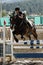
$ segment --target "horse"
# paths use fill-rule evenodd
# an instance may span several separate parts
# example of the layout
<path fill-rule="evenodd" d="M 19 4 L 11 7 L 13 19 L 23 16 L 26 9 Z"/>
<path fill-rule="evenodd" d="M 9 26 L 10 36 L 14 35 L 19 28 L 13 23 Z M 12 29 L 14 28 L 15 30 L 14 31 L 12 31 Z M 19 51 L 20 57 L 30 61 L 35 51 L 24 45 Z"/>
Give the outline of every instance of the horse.
<path fill-rule="evenodd" d="M 10 28 L 15 30 L 12 32 L 13 33 L 13 35 L 16 42 L 18 42 L 18 39 L 17 38 L 16 35 L 19 35 L 20 33 L 22 39 L 24 38 L 25 40 L 24 35 L 29 38 L 29 40 L 31 40 L 31 36 L 30 35 L 33 34 L 34 38 L 37 40 L 38 37 L 38 35 L 37 36 L 36 29 L 34 28 L 32 30 L 31 25 L 28 22 L 25 22 L 26 20 L 23 19 L 23 21 L 21 22 L 17 20 L 17 19 L 15 20 L 15 17 L 12 16 L 10 16 Z M 18 24 L 18 22 L 20 23 Z M 17 20 L 17 22 L 16 21 Z"/>

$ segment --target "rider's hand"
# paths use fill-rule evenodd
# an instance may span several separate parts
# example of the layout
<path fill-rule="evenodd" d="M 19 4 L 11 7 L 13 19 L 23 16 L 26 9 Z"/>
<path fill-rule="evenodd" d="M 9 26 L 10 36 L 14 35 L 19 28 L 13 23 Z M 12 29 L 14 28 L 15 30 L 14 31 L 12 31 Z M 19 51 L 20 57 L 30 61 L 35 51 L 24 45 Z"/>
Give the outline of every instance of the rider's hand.
<path fill-rule="evenodd" d="M 21 13 L 21 17 L 20 15 L 19 18 L 23 19 L 23 15 Z"/>

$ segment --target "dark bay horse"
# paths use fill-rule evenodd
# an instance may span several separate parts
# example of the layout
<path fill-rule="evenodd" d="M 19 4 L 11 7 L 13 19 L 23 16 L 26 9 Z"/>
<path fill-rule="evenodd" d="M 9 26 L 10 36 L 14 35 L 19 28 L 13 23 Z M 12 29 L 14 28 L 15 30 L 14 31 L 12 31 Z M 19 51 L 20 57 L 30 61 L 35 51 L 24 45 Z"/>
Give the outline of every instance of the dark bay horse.
<path fill-rule="evenodd" d="M 31 33 L 32 33 L 32 34 L 35 38 L 36 40 L 38 36 L 37 37 L 36 29 L 34 27 L 33 30 L 28 22 L 24 22 L 26 21 L 24 19 L 21 23 L 19 20 L 15 19 L 15 17 L 11 16 L 10 17 L 10 28 L 15 30 L 12 32 L 14 37 L 15 41 L 18 42 L 18 38 L 17 40 L 16 35 L 19 35 L 20 33 L 22 40 L 24 37 L 23 38 L 24 35 L 29 38 L 30 41 L 31 39 L 31 35 L 30 37 Z M 17 20 L 17 22 L 15 21 Z M 19 22 L 19 23 L 18 24 L 18 22 Z"/>

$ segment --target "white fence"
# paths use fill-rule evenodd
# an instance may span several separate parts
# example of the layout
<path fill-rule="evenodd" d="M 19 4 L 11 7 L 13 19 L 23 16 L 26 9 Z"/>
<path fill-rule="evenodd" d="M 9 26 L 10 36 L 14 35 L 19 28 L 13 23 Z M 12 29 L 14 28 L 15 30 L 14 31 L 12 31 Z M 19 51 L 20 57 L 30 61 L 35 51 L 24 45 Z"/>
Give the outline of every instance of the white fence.
<path fill-rule="evenodd" d="M 2 34 L 3 38 L 4 39 L 0 40 L 0 43 L 4 44 L 3 45 L 3 58 L 5 63 L 5 45 L 8 44 L 6 45 L 11 45 L 11 51 L 12 61 L 13 59 L 13 48 L 18 49 L 16 48 L 21 49 L 25 48 L 23 49 L 28 48 L 43 48 L 43 46 L 40 46 L 42 44 L 43 45 L 43 40 L 29 40 L 21 41 L 21 39 L 18 43 L 14 42 L 13 43 L 13 38 L 11 37 L 13 37 L 11 29 L 10 32 L 10 40 L 6 40 L 5 33 L 6 35 L 5 30 L 6 32 L 6 26 L 5 24 L 3 28 L 0 28 L 4 30 L 2 30 L 3 32 L 3 36 Z M 12 46 L 16 44 L 20 45 L 24 44 L 22 45 L 30 45 L 28 46 Z M 43 30 L 40 29 L 39 32 L 41 30 L 42 32 Z M 37 30 L 38 32 L 38 29 Z M 35 46 L 34 47 L 34 45 L 35 45 Z"/>

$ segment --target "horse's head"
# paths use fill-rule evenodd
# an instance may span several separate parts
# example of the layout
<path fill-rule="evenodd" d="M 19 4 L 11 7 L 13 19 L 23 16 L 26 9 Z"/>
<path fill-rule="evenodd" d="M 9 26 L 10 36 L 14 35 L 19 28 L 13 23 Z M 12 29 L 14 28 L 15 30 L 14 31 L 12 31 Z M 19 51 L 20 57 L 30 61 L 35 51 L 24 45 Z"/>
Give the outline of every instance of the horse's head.
<path fill-rule="evenodd" d="M 10 17 L 10 28 L 13 29 L 15 22 L 15 17 L 11 16 Z"/>
<path fill-rule="evenodd" d="M 14 17 L 10 16 L 10 28 L 13 29 L 13 18 Z"/>

